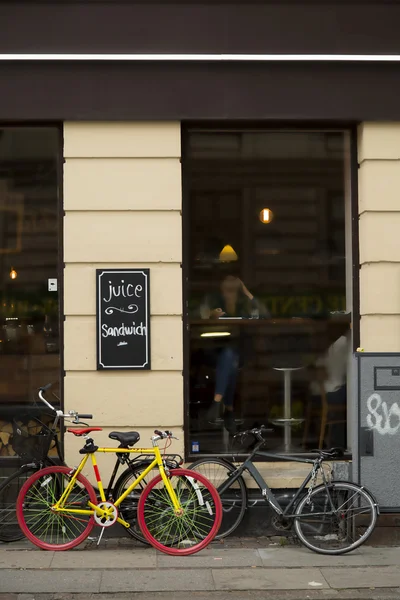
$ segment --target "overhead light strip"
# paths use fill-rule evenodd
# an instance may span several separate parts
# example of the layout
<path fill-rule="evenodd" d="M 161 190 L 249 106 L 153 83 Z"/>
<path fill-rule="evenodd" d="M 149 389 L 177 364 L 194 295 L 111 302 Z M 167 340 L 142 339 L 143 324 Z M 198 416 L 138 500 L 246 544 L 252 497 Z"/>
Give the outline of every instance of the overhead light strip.
<path fill-rule="evenodd" d="M 63 54 L 0 54 L 0 61 L 68 61 L 139 62 L 219 62 L 376 62 L 380 63 L 387 62 L 400 62 L 400 54 L 283 54 Z"/>

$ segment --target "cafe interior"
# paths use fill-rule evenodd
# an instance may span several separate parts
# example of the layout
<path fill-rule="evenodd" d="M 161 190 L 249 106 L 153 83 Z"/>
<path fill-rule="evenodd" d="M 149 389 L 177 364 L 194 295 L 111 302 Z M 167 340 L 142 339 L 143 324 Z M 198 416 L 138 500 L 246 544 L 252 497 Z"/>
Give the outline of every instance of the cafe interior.
<path fill-rule="evenodd" d="M 235 433 L 252 427 L 265 425 L 269 430 L 266 446 L 273 451 L 303 455 L 316 447 L 347 446 L 347 377 L 351 345 L 351 240 L 346 229 L 351 225 L 346 217 L 350 200 L 349 166 L 349 132 L 342 130 L 269 130 L 256 128 L 207 129 L 193 126 L 186 131 L 184 164 L 184 235 L 187 251 L 187 301 L 189 382 L 187 393 L 190 454 L 237 454 Z"/>
<path fill-rule="evenodd" d="M 36 433 L 38 424 L 34 417 L 48 421 L 42 406 L 34 406 L 37 387 L 54 381 L 54 391 L 59 397 L 60 364 L 58 278 L 59 250 L 59 130 L 54 127 L 0 127 L 0 460 L 15 456 L 12 446 L 13 422 L 23 423 L 31 432 Z"/>

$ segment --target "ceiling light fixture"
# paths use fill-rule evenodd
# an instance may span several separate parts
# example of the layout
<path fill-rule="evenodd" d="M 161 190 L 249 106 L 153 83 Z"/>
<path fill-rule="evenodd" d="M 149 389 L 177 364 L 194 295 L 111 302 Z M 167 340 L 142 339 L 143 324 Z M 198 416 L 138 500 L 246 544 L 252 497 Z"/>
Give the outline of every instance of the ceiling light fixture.
<path fill-rule="evenodd" d="M 274 216 L 272 211 L 268 208 L 264 208 L 260 211 L 259 216 L 259 218 L 262 223 L 264 224 L 268 224 L 272 221 Z"/>
<path fill-rule="evenodd" d="M 237 254 L 231 245 L 227 244 L 223 248 L 220 253 L 219 257 L 220 261 L 225 262 L 231 262 L 236 261 L 238 260 L 238 256 Z"/>
<path fill-rule="evenodd" d="M 217 332 L 209 332 L 201 333 L 201 337 L 206 338 L 225 337 L 232 335 L 229 333 L 231 332 L 227 332 L 221 331 L 223 332 L 219 332 L 215 331 Z"/>

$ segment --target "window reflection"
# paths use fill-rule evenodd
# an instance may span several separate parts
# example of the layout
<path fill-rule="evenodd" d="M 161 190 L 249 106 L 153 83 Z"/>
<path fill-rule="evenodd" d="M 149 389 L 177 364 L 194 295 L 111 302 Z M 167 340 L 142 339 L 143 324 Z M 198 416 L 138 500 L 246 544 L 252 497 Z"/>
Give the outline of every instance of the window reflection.
<path fill-rule="evenodd" d="M 273 427 L 269 446 L 283 452 L 301 452 L 319 445 L 346 445 L 346 387 L 347 357 L 350 350 L 350 315 L 346 313 L 345 186 L 346 132 L 204 131 L 192 129 L 188 133 L 185 175 L 189 220 L 189 271 L 188 314 L 190 329 L 189 439 L 194 452 L 211 453 L 231 452 L 233 435 L 236 431 L 264 424 Z"/>
<path fill-rule="evenodd" d="M 37 388 L 49 382 L 58 382 L 60 365 L 58 291 L 49 291 L 49 279 L 58 279 L 58 130 L 54 128 L 29 128 L 5 127 L 0 129 L 0 458 L 9 457 L 15 455 L 12 445 L 12 421 L 16 420 L 23 423 L 35 433 L 37 428 L 34 416 L 47 421 L 42 407 L 33 406 Z M 56 383 L 53 390 L 59 395 Z"/>

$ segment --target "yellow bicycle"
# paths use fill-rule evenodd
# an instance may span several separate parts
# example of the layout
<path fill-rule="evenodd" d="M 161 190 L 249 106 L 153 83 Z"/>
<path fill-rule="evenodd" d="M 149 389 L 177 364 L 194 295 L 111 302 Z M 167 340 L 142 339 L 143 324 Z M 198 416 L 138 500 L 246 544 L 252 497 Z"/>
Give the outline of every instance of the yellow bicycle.
<path fill-rule="evenodd" d="M 186 469 L 169 469 L 162 457 L 158 444 L 161 439 L 170 440 L 174 438 L 171 432 L 155 430 L 151 448 L 132 448 L 141 439 L 138 432 L 112 432 L 109 437 L 120 442 L 120 447 L 98 447 L 89 435 L 95 431 L 101 431 L 100 427 L 68 428 L 69 433 L 85 438 L 85 443 L 79 452 L 83 457 L 78 467 L 53 466 L 37 471 L 25 482 L 19 494 L 16 507 L 18 522 L 25 536 L 38 547 L 47 550 L 67 550 L 77 546 L 86 539 L 95 525 L 104 528 L 111 526 L 117 522 L 128 529 L 132 525 L 119 515 L 119 506 L 155 467 L 160 473 L 148 483 L 140 495 L 137 511 L 137 520 L 143 534 L 149 543 L 162 552 L 173 555 L 188 555 L 198 552 L 209 544 L 218 532 L 222 518 L 222 507 L 218 493 L 212 484 L 202 475 Z M 106 497 L 95 455 L 97 453 L 114 453 L 118 455 L 139 454 L 155 456 L 150 463 L 118 498 Z M 99 499 L 91 483 L 81 473 L 90 458 L 97 483 Z M 74 424 L 81 423 L 80 418 L 92 418 L 72 411 L 66 415 L 62 414 L 63 419 L 72 419 Z M 44 386 L 39 393 L 40 398 L 52 409 L 42 394 L 51 386 Z"/>

